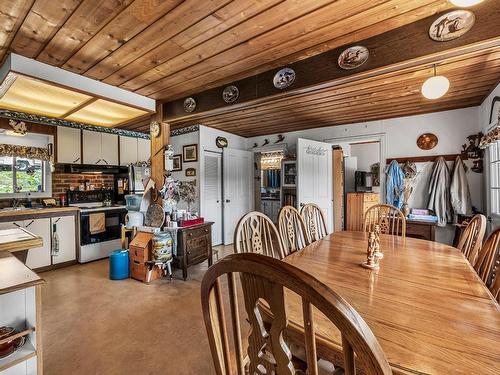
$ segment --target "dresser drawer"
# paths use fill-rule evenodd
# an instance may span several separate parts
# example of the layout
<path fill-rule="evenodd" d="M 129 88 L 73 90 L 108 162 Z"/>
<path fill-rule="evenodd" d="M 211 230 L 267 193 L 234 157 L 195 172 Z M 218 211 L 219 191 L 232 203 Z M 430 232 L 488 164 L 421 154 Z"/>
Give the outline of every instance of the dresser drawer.
<path fill-rule="evenodd" d="M 186 234 L 186 240 L 188 241 L 192 239 L 204 236 L 210 231 L 210 227 L 203 227 L 201 228 L 189 230 Z"/>
<path fill-rule="evenodd" d="M 363 199 L 364 202 L 367 203 L 369 202 L 373 204 L 377 204 L 379 201 L 379 195 L 377 194 L 364 194 Z"/>
<path fill-rule="evenodd" d="M 207 259 L 208 255 L 209 243 L 209 236 L 204 235 L 196 238 L 190 239 L 187 240 L 186 244 L 187 258 L 188 264 L 195 263 L 199 260 L 203 259 Z"/>

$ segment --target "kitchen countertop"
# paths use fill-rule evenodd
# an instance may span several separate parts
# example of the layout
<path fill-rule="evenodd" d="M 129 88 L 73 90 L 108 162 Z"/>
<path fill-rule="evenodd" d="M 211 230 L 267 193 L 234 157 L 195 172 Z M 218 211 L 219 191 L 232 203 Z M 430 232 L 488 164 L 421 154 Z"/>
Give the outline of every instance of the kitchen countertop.
<path fill-rule="evenodd" d="M 0 210 L 0 222 L 14 221 L 19 220 L 31 219 L 47 217 L 61 216 L 65 216 L 78 215 L 79 209 L 75 207 L 48 207 L 46 208 L 28 208 L 16 210 Z"/>
<path fill-rule="evenodd" d="M 41 284 L 44 281 L 38 275 L 27 267 L 19 260 L 8 251 L 0 251 L 0 295 L 3 294 Z"/>

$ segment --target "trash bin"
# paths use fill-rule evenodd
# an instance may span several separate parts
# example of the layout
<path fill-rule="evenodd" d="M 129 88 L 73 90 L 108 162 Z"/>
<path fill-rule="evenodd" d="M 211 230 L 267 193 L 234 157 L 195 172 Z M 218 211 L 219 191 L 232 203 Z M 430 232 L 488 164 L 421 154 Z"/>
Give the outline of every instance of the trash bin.
<path fill-rule="evenodd" d="M 119 249 L 114 251 L 110 254 L 109 261 L 109 276 L 111 280 L 116 280 L 127 279 L 129 276 L 129 254 L 128 250 Z"/>

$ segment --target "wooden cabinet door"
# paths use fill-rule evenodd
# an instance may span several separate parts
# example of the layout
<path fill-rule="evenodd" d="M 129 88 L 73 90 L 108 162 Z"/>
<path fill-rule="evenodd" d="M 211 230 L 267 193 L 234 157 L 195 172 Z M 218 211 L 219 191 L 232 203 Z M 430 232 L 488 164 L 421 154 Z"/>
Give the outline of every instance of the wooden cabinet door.
<path fill-rule="evenodd" d="M 83 164 L 106 164 L 102 161 L 101 146 L 101 135 L 103 133 L 91 131 L 84 130 L 82 131 L 83 143 Z"/>
<path fill-rule="evenodd" d="M 115 165 L 115 166 L 119 164 L 118 159 L 118 135 L 105 133 L 101 133 L 101 154 L 102 162 L 98 164 L 111 165 Z"/>
<path fill-rule="evenodd" d="M 149 160 L 151 155 L 151 150 L 150 141 L 151 140 L 147 139 L 138 138 L 137 141 L 137 161 L 140 162 L 145 162 Z"/>
<path fill-rule="evenodd" d="M 65 163 L 80 164 L 82 163 L 81 154 L 81 130 L 73 128 L 59 126 L 57 129 L 57 163 Z"/>
<path fill-rule="evenodd" d="M 138 139 L 133 137 L 119 136 L 120 150 L 120 166 L 126 166 L 130 164 L 138 162 Z"/>
<path fill-rule="evenodd" d="M 19 221 L 15 222 L 4 222 L 0 223 L 0 230 L 9 229 L 14 229 L 19 227 L 23 227 L 24 225 L 23 221 Z"/>
<path fill-rule="evenodd" d="M 25 220 L 24 225 L 25 229 L 38 236 L 42 237 L 43 241 L 42 247 L 30 249 L 27 256 L 26 264 L 29 268 L 34 269 L 51 265 L 51 258 L 50 254 L 51 250 L 51 241 L 50 218 L 43 218 L 41 219 Z"/>
<path fill-rule="evenodd" d="M 53 233 L 54 225 L 55 225 L 59 240 L 59 252 L 57 256 L 52 256 L 52 263 L 55 264 L 76 260 L 76 241 L 75 218 L 74 216 L 63 216 L 61 217 L 55 217 L 51 219 L 51 233 Z"/>

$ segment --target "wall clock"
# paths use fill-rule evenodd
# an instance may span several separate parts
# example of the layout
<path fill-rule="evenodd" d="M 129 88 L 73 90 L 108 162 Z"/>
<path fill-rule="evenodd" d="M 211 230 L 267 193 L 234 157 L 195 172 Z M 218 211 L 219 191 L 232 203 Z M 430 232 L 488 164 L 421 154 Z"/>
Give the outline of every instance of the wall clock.
<path fill-rule="evenodd" d="M 158 137 L 160 133 L 160 126 L 159 122 L 155 121 L 153 121 L 150 125 L 150 132 L 152 137 Z"/>
<path fill-rule="evenodd" d="M 430 150 L 434 148 L 438 143 L 438 139 L 436 135 L 431 133 L 424 133 L 418 137 L 417 142 L 416 142 L 418 147 L 423 150 Z"/>

